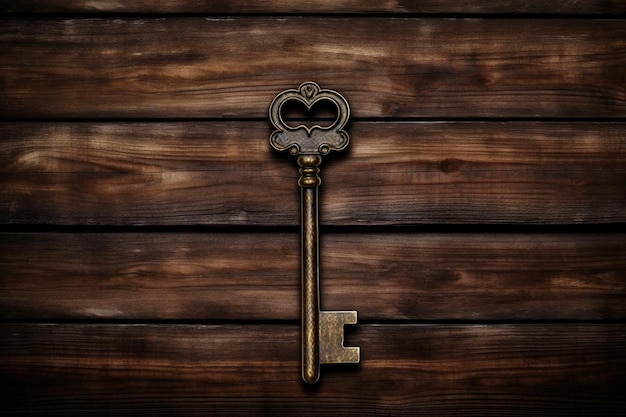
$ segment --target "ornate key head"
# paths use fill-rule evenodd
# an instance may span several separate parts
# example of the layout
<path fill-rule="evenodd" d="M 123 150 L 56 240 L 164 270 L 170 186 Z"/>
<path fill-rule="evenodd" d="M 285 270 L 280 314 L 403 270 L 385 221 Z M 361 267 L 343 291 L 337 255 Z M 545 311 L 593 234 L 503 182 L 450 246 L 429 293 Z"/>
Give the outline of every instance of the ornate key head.
<path fill-rule="evenodd" d="M 343 129 L 347 123 L 350 115 L 350 108 L 345 98 L 337 92 L 329 89 L 322 89 L 315 82 L 304 82 L 296 89 L 288 89 L 278 94 L 271 103 L 269 111 L 269 116 L 273 125 L 277 130 L 270 135 L 270 143 L 273 148 L 279 151 L 287 150 L 294 155 L 327 155 L 331 150 L 340 151 L 346 148 L 349 142 L 349 136 Z M 317 104 L 326 101 L 335 106 L 337 111 L 336 120 L 329 126 L 324 127 L 316 124 L 310 127 L 304 125 L 290 126 L 284 121 L 282 113 L 284 104 L 294 101 L 304 105 L 309 111 Z"/>

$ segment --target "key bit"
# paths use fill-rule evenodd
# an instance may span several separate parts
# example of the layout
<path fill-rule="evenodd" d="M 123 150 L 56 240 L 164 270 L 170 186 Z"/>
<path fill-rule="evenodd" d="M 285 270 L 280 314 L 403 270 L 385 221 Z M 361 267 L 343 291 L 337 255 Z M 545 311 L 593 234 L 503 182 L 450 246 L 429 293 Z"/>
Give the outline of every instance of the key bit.
<path fill-rule="evenodd" d="M 343 345 L 344 341 L 344 331 L 343 326 L 346 324 L 357 324 L 357 311 L 321 311 L 319 319 L 320 321 L 320 363 L 325 364 L 358 363 L 360 360 L 360 347 L 346 347 Z"/>
<path fill-rule="evenodd" d="M 349 142 L 349 136 L 343 129 L 349 120 L 350 108 L 345 98 L 335 91 L 321 88 L 315 82 L 305 82 L 296 89 L 288 89 L 278 94 L 270 104 L 269 117 L 276 130 L 270 135 L 270 144 L 277 151 L 289 151 L 292 155 L 296 155 L 301 175 L 297 183 L 301 188 L 301 267 L 302 289 L 302 379 L 308 383 L 314 383 L 318 381 L 320 373 L 320 364 L 356 363 L 360 361 L 360 347 L 344 347 L 344 324 L 357 324 L 357 311 L 320 311 L 319 286 L 319 260 L 318 189 L 321 183 L 319 172 L 322 156 L 332 151 L 340 151 L 346 148 Z M 327 101 L 337 109 L 337 118 L 330 126 L 324 127 L 317 125 L 309 127 L 302 125 L 292 126 L 286 123 L 283 117 L 283 106 L 290 101 L 301 103 L 310 111 L 313 106 L 321 102 Z"/>

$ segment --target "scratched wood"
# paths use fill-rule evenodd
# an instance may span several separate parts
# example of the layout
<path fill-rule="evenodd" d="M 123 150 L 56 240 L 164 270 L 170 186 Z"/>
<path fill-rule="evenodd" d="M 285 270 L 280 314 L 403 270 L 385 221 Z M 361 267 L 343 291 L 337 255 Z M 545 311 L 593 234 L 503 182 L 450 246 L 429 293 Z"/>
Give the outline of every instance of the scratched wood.
<path fill-rule="evenodd" d="M 546 320 L 626 320 L 626 234 L 541 234 L 327 233 L 322 236 L 322 307 L 329 310 L 356 309 L 361 320 Z M 81 233 L 77 234 L 53 233 L 4 234 L 0 242 L 0 317 L 7 319 L 71 319 L 298 320 L 300 312 L 299 234 L 291 233 Z"/>
<path fill-rule="evenodd" d="M 518 223 L 556 224 L 573 223 L 613 223 L 626 221 L 625 181 L 626 175 L 626 124 L 622 123 L 353 123 L 350 132 L 352 139 L 350 150 L 327 163 L 322 169 L 321 222 L 327 225 L 346 225 Z M 299 193 L 296 183 L 298 175 L 295 162 L 272 151 L 268 145 L 269 122 L 198 122 L 180 123 L 0 123 L 0 223 L 27 224 L 168 225 L 299 225 Z"/>
<path fill-rule="evenodd" d="M 0 28 L 0 84 L 2 88 L 0 118 L 266 118 L 268 105 L 277 92 L 310 79 L 341 92 L 350 100 L 355 118 L 468 117 L 587 117 L 613 118 L 626 116 L 626 92 L 624 85 L 626 26 L 624 20 L 564 19 L 436 19 L 366 17 L 231 17 L 215 18 L 193 17 L 110 18 L 28 19 L 4 19 Z"/>
<path fill-rule="evenodd" d="M 0 12 L 24 12 L 35 13 L 58 12 L 99 13 L 107 12 L 122 13 L 278 13 L 424 13 L 503 14 L 594 14 L 601 15 L 626 13 L 626 6 L 622 1 L 592 0 L 557 0 L 548 2 L 537 0 L 497 0 L 487 1 L 465 0 L 424 0 L 392 1 L 370 0 L 253 0 L 206 1 L 192 0 L 139 0 L 123 2 L 111 0 L 5 0 L 0 5 Z"/>
<path fill-rule="evenodd" d="M 170 415 L 174 409 L 177 416 L 208 415 L 360 415 L 383 416 L 392 415 L 537 416 L 623 416 L 626 411 L 625 387 L 626 329 L 625 325 L 494 325 L 488 326 L 362 325 L 347 342 L 362 345 L 363 362 L 357 366 L 324 369 L 320 386 L 308 390 L 300 380 L 299 357 L 299 329 L 297 325 L 172 325 L 2 324 L 0 330 L 3 342 L 0 346 L 0 378 L 5 396 L 1 407 L 10 415 L 111 415 Z"/>

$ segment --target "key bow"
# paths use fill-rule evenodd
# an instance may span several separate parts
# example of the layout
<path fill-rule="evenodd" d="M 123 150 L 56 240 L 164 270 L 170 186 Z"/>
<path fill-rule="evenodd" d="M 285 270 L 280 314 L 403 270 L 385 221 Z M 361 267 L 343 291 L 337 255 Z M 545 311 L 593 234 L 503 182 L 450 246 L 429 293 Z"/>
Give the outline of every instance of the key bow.
<path fill-rule="evenodd" d="M 347 124 L 350 114 L 350 108 L 345 98 L 335 90 L 323 89 L 317 84 L 309 81 L 301 84 L 297 89 L 288 89 L 277 95 L 271 103 L 269 113 L 270 120 L 276 129 L 270 136 L 270 143 L 273 148 L 279 151 L 289 150 L 292 155 L 313 154 L 327 155 L 331 150 L 340 151 L 346 148 L 349 142 L 349 135 L 343 129 Z M 310 127 L 303 125 L 291 126 L 286 123 L 282 114 L 284 104 L 290 101 L 295 101 L 301 103 L 310 111 L 314 105 L 327 100 L 337 108 L 337 116 L 334 122 L 329 126 L 314 125 Z"/>

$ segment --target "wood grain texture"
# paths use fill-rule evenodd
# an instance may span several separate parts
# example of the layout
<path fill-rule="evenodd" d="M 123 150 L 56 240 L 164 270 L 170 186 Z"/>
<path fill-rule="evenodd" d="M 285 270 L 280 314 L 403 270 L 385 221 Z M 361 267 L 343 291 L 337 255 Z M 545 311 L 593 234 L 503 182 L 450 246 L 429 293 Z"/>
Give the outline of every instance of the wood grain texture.
<path fill-rule="evenodd" d="M 626 234 L 598 233 L 523 233 L 522 225 L 585 225 L 626 223 L 626 3 L 602 0 L 538 2 L 447 0 L 399 1 L 195 1 L 26 0 L 0 3 L 0 190 L 0 225 L 15 225 L 0 233 L 0 415 L 233 416 L 253 415 L 412 416 L 625 416 L 626 408 Z M 313 388 L 300 382 L 299 272 L 297 167 L 268 148 L 267 107 L 277 92 L 310 79 L 342 92 L 353 106 L 352 148 L 324 163 L 322 198 L 322 307 L 329 310 L 357 309 L 362 324 L 347 331 L 347 344 L 362 347 L 362 364 L 324 369 L 321 383 Z M 425 225 L 517 225 L 515 233 L 461 233 L 455 228 L 341 227 Z"/>
<path fill-rule="evenodd" d="M 563 235 L 386 233 L 341 234 L 327 233 L 322 236 L 321 280 L 322 308 L 329 310 L 357 309 L 360 320 L 575 320 L 626 320 L 626 235 L 567 234 Z M 50 319 L 299 320 L 300 311 L 299 236 L 295 232 L 291 234 L 263 233 L 158 233 L 68 234 L 40 233 L 0 235 L 0 317 L 7 319 Z"/>
<path fill-rule="evenodd" d="M 626 221 L 626 123 L 368 123 L 358 122 L 350 126 L 351 144 L 347 153 L 325 163 L 322 168 L 321 223 L 328 225 L 348 225 L 516 223 L 556 224 L 579 223 L 613 223 Z M 296 163 L 271 151 L 268 140 L 271 129 L 266 122 L 197 122 L 181 123 L 0 123 L 0 223 L 30 224 L 169 225 L 299 225 L 299 194 L 296 183 L 298 175 Z"/>
<path fill-rule="evenodd" d="M 218 1 L 192 0 L 139 0 L 122 2 L 113 0 L 5 0 L 0 5 L 0 12 L 21 12 L 34 13 L 65 12 L 92 13 L 223 13 L 396 13 L 421 13 L 498 14 L 583 14 L 612 15 L 626 12 L 626 5 L 618 0 L 556 0 L 548 2 L 537 0 L 497 0 L 487 1 L 465 0 L 406 0 L 402 1 L 380 0 L 260 0 L 249 1 L 238 0 Z"/>
<path fill-rule="evenodd" d="M 626 90 L 624 80 L 626 25 L 623 20 L 479 19 L 347 18 L 295 17 L 251 17 L 197 18 L 193 17 L 82 19 L 5 19 L 0 27 L 0 84 L 2 91 L 0 118 L 219 118 L 266 117 L 267 107 L 276 93 L 310 79 L 342 93 L 350 100 L 354 116 L 375 118 L 448 117 L 626 117 Z"/>
<path fill-rule="evenodd" d="M 0 327 L 3 342 L 0 346 L 0 376 L 4 393 L 3 410 L 12 415 L 151 415 L 268 415 L 361 415 L 382 416 L 393 415 L 536 416 L 622 416 L 626 410 L 624 387 L 626 383 L 626 327 L 622 325 L 499 325 L 485 326 L 363 325 L 348 339 L 362 347 L 362 363 L 354 367 L 324 369 L 320 385 L 310 390 L 300 380 L 298 326 L 273 325 L 217 326 L 191 325 L 4 325 Z"/>

